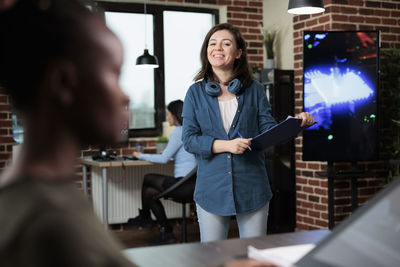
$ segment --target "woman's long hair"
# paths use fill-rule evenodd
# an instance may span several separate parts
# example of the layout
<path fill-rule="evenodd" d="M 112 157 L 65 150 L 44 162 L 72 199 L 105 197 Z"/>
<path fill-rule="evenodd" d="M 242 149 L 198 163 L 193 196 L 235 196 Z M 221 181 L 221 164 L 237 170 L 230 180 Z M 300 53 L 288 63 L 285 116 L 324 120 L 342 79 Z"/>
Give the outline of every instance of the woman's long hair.
<path fill-rule="evenodd" d="M 182 120 L 183 122 L 182 115 L 183 101 L 179 100 L 175 100 L 175 101 L 170 102 L 167 107 L 167 110 L 171 112 L 171 113 L 176 119 L 179 125 L 182 125 Z"/>
<path fill-rule="evenodd" d="M 200 70 L 195 77 L 193 81 L 198 81 L 203 79 L 209 81 L 218 81 L 213 72 L 212 67 L 208 60 L 207 55 L 207 50 L 209 41 L 212 35 L 216 32 L 222 30 L 227 30 L 234 36 L 237 48 L 242 50 L 242 54 L 240 58 L 235 60 L 234 65 L 233 71 L 233 75 L 232 79 L 237 78 L 242 82 L 244 88 L 249 87 L 253 81 L 251 71 L 248 64 L 246 43 L 238 28 L 228 23 L 224 23 L 213 26 L 207 34 L 202 45 L 200 56 L 202 66 Z"/>

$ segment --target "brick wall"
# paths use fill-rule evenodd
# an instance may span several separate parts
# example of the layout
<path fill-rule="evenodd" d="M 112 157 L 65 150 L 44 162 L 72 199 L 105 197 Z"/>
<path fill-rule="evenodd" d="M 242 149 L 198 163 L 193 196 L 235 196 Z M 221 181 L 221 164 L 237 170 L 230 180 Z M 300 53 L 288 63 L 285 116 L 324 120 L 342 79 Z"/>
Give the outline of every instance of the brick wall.
<path fill-rule="evenodd" d="M 377 30 L 381 31 L 382 48 L 381 53 L 393 44 L 400 46 L 400 0 L 373 1 L 351 0 L 324 0 L 326 11 L 321 14 L 293 16 L 294 37 L 295 103 L 296 114 L 301 112 L 303 107 L 302 62 L 302 31 L 307 30 Z M 328 224 L 328 214 L 327 179 L 316 175 L 318 171 L 327 170 L 326 162 L 302 162 L 302 138 L 297 138 L 296 143 L 296 175 L 297 197 L 297 229 L 327 228 Z M 358 199 L 360 204 L 371 198 L 385 183 L 385 162 L 379 162 L 364 162 L 359 164 L 360 168 L 380 173 L 382 174 L 377 178 L 367 178 L 359 179 Z M 351 214 L 350 196 L 351 192 L 349 179 L 341 179 L 334 182 L 335 210 L 335 225 Z M 349 164 L 344 163 L 333 166 L 342 169 L 348 168 Z M 380 110 L 383 106 L 384 99 L 379 99 Z M 379 133 L 382 137 L 383 130 Z"/>
<path fill-rule="evenodd" d="M 227 22 L 231 23 L 240 28 L 241 32 L 247 41 L 249 62 L 250 66 L 256 65 L 261 69 L 263 65 L 263 38 L 258 26 L 262 22 L 263 4 L 262 0 L 192 0 L 178 1 L 164 1 L 173 4 L 195 4 L 211 6 L 227 6 Z M 8 98 L 0 87 L 0 170 L 4 168 L 9 162 L 12 152 L 12 147 L 15 143 L 12 137 L 12 131 L 11 110 Z M 133 140 L 124 146 L 113 147 L 119 155 L 130 154 L 133 150 L 137 141 Z M 145 152 L 155 152 L 155 140 L 140 139 L 140 143 L 146 147 Z M 94 155 L 98 153 L 98 148 L 94 147 L 87 147 L 81 152 L 81 157 L 85 157 Z M 80 169 L 77 165 L 77 172 L 80 173 Z"/>

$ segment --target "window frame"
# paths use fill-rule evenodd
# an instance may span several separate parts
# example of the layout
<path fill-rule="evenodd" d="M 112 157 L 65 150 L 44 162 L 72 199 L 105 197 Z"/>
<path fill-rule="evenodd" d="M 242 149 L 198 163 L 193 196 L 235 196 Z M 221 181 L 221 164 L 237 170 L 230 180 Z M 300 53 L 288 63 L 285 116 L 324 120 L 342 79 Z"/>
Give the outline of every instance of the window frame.
<path fill-rule="evenodd" d="M 153 33 L 154 47 L 154 54 L 158 57 L 159 68 L 154 69 L 154 86 L 155 128 L 129 129 L 129 138 L 136 137 L 151 137 L 160 136 L 163 130 L 162 125 L 166 117 L 165 94 L 165 89 L 164 48 L 164 20 L 163 15 L 165 11 L 193 12 L 200 13 L 208 13 L 214 15 L 215 24 L 219 24 L 219 10 L 216 5 L 215 9 L 209 8 L 187 6 L 171 5 L 165 5 L 146 3 L 146 14 L 153 14 L 153 21 L 154 29 Z M 104 13 L 108 11 L 113 12 L 120 12 L 144 14 L 144 3 L 111 2 L 95 1 L 95 10 L 104 16 Z"/>

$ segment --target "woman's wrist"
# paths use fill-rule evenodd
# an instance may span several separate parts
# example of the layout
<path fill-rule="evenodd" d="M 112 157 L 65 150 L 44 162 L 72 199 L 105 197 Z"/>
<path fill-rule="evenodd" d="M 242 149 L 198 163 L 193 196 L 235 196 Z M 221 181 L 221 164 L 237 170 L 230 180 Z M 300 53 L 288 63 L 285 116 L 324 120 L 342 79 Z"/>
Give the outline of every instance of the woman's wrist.
<path fill-rule="evenodd" d="M 213 153 L 217 153 L 230 152 L 229 149 L 229 140 L 214 140 L 212 147 L 212 151 Z"/>

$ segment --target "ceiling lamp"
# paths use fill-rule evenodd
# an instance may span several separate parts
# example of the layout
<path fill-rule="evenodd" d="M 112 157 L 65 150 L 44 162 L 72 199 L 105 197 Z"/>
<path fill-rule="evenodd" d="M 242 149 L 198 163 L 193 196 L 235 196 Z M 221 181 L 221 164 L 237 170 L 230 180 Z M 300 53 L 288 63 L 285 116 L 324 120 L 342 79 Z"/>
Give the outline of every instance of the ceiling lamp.
<path fill-rule="evenodd" d="M 147 15 L 146 8 L 146 3 L 144 3 L 144 7 L 145 31 L 145 47 L 143 55 L 139 56 L 136 61 L 136 66 L 142 68 L 158 68 L 159 66 L 157 57 L 155 56 L 150 55 L 148 50 L 147 47 L 147 32 L 146 13 Z"/>
<path fill-rule="evenodd" d="M 306 14 L 313 14 L 320 13 L 325 11 L 323 0 L 289 0 L 288 11 L 288 13 L 293 14 L 301 15 Z"/>

